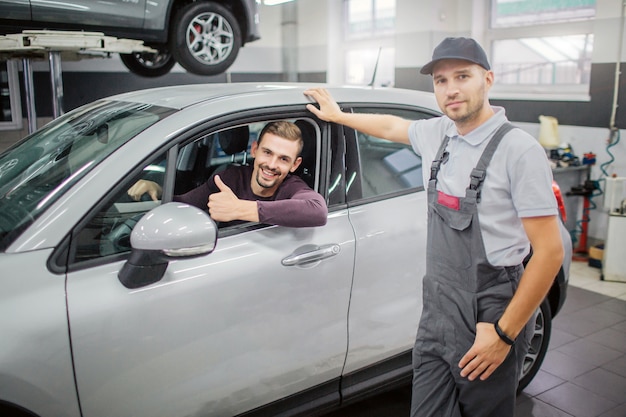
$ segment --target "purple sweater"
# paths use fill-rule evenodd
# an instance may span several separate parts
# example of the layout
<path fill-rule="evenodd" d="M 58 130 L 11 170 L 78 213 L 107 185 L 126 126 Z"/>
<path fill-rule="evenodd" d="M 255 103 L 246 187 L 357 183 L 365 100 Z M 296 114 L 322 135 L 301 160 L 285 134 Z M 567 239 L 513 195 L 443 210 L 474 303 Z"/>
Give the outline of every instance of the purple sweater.
<path fill-rule="evenodd" d="M 251 188 L 252 166 L 231 166 L 219 174 L 220 178 L 233 192 L 238 198 L 244 200 L 257 201 L 259 219 L 261 223 L 291 227 L 312 227 L 325 225 L 327 220 L 327 208 L 324 198 L 318 193 L 313 190 L 299 177 L 295 175 L 288 175 L 272 197 L 261 197 L 254 194 Z M 212 176 L 208 181 L 196 188 L 184 194 L 174 196 L 174 201 L 179 201 L 207 210 L 208 196 L 219 191 Z"/>

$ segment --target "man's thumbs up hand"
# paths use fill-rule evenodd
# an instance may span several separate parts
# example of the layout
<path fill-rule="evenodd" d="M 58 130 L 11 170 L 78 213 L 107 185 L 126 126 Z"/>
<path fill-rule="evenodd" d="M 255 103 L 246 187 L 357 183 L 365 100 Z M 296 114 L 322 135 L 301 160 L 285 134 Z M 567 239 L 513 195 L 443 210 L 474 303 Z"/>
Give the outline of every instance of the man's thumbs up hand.
<path fill-rule="evenodd" d="M 258 222 L 258 209 L 255 201 L 240 200 L 231 189 L 221 179 L 218 175 L 214 175 L 214 181 L 220 192 L 210 194 L 208 202 L 209 214 L 215 221 L 226 222 L 237 220 L 253 221 Z"/>

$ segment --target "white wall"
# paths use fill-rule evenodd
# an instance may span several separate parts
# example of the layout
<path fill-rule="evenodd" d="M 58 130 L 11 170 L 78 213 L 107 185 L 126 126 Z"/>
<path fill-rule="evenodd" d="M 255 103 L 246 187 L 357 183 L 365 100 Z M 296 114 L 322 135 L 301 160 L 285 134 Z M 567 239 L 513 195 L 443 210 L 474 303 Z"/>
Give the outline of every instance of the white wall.
<path fill-rule="evenodd" d="M 282 17 L 281 6 L 268 6 L 260 5 L 259 8 L 261 39 L 247 44 L 241 49 L 238 58 L 230 69 L 231 72 L 246 73 L 282 73 Z"/>
<path fill-rule="evenodd" d="M 619 49 L 620 39 L 620 32 L 624 27 L 624 22 L 620 20 L 622 11 L 623 0 L 597 0 L 596 7 L 596 18 L 594 24 L 594 32 L 595 38 L 593 56 L 592 58 L 594 63 L 617 62 L 617 57 L 621 55 L 623 63 L 626 59 L 626 42 L 624 39 L 624 33 L 621 34 L 621 50 Z"/>

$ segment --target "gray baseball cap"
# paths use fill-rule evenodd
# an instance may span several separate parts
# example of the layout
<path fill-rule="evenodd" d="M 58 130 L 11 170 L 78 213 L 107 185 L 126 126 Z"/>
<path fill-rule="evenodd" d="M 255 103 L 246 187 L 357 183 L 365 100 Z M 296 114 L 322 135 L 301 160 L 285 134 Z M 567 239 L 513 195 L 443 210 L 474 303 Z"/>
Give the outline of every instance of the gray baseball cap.
<path fill-rule="evenodd" d="M 469 61 L 479 65 L 487 70 L 491 69 L 485 51 L 474 39 L 461 37 L 450 37 L 445 39 L 434 49 L 431 61 L 421 68 L 420 73 L 425 74 L 432 74 L 434 66 L 441 60 L 448 59 L 457 59 Z"/>

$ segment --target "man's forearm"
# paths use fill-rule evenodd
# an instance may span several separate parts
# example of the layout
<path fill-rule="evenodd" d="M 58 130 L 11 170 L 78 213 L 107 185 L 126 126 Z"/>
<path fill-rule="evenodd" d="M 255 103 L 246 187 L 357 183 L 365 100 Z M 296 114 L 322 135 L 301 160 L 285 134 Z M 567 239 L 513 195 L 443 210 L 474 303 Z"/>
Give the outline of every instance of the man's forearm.
<path fill-rule="evenodd" d="M 411 122 L 396 116 L 391 115 L 373 114 L 349 113 L 343 112 L 338 104 L 327 90 L 323 88 L 312 88 L 307 90 L 303 93 L 310 97 L 318 103 L 319 107 L 312 104 L 307 105 L 307 109 L 321 119 L 325 121 L 341 124 L 363 132 L 369 135 L 374 136 L 392 141 L 409 144 L 408 129 Z"/>
<path fill-rule="evenodd" d="M 514 296 L 499 321 L 499 327 L 511 338 L 516 338 L 549 291 L 562 263 L 564 253 L 556 217 L 545 223 L 538 223 L 535 227 L 535 234 L 545 232 L 540 240 L 531 239 L 531 243 L 535 241 L 533 245 L 533 255 L 526 266 L 517 290 Z"/>
<path fill-rule="evenodd" d="M 328 211 L 323 197 L 311 190 L 310 198 L 301 198 L 295 197 L 290 199 L 271 201 L 258 201 L 258 213 L 260 222 L 265 223 L 289 227 L 314 227 L 326 225 Z"/>
<path fill-rule="evenodd" d="M 553 268 L 546 265 L 539 265 L 539 258 L 530 261 L 525 270 L 516 293 L 498 323 L 500 328 L 511 338 L 515 339 L 539 306 L 547 294 L 551 287 L 559 267 Z"/>

